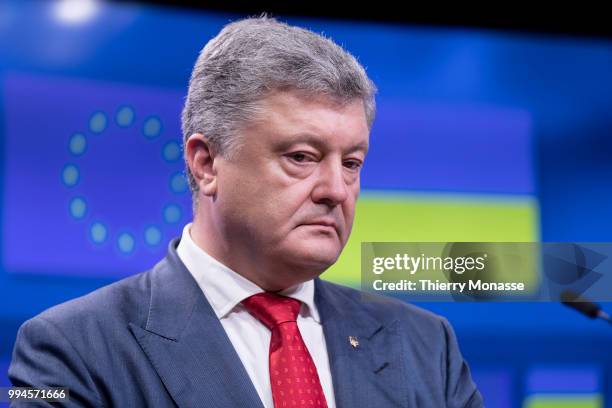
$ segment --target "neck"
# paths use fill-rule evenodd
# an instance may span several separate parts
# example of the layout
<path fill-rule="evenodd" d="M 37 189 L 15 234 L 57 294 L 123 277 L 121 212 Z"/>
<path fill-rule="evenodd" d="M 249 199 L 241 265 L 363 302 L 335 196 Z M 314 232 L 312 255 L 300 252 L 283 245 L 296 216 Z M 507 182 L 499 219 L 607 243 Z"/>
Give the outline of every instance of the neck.
<path fill-rule="evenodd" d="M 216 229 L 213 221 L 208 218 L 195 216 L 190 229 L 190 234 L 192 241 L 209 255 L 221 263 L 252 282 L 266 291 L 277 292 L 296 285 L 309 279 L 304 278 L 304 274 L 296 273 L 296 265 L 283 265 L 273 264 L 261 258 L 259 252 L 237 239 L 231 241 L 225 238 L 221 232 Z"/>

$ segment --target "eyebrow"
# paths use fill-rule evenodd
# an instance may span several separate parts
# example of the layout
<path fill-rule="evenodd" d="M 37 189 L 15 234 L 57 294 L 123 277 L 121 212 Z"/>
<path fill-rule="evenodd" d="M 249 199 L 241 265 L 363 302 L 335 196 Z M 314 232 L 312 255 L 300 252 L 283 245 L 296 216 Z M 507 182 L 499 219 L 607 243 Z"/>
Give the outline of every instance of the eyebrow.
<path fill-rule="evenodd" d="M 296 143 L 305 143 L 310 144 L 322 150 L 325 146 L 325 144 L 321 137 L 315 134 L 309 133 L 298 133 L 296 134 L 290 135 L 285 138 L 278 143 L 279 149 L 285 149 Z M 348 149 L 346 153 L 351 153 L 357 151 L 362 151 L 367 154 L 369 147 L 368 142 L 363 141 Z"/>

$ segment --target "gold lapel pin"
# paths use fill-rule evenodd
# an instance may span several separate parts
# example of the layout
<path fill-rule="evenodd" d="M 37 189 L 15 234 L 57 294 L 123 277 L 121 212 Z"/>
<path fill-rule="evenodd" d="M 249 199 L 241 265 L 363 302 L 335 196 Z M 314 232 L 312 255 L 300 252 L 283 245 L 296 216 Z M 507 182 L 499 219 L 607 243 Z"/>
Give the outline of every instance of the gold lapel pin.
<path fill-rule="evenodd" d="M 350 345 L 354 348 L 358 348 L 359 344 L 359 342 L 355 336 L 348 336 L 348 338 Z"/>

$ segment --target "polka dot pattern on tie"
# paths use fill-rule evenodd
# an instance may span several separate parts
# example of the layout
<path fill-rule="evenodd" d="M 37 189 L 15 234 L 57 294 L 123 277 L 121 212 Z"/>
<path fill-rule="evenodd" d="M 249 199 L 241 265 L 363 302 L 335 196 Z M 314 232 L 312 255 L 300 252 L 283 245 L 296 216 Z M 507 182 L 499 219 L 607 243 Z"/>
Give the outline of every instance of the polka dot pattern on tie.
<path fill-rule="evenodd" d="M 301 303 L 297 300 L 268 292 L 264 292 L 249 297 L 242 302 L 249 312 L 271 330 L 271 339 L 269 352 L 270 380 L 275 408 L 288 407 L 328 407 L 325 398 L 315 365 L 299 331 L 297 323 L 297 317 Z"/>

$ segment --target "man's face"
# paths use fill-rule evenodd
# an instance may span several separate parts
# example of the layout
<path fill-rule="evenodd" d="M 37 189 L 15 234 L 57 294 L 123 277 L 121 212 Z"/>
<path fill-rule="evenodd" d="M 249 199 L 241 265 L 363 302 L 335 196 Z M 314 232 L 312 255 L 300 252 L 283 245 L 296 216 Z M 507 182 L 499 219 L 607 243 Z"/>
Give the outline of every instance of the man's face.
<path fill-rule="evenodd" d="M 216 157 L 217 191 L 214 203 L 217 221 L 221 227 L 221 235 L 227 238 L 229 252 L 244 259 L 231 262 L 236 268 L 246 268 L 249 262 L 259 275 L 274 274 L 273 278 L 286 284 L 293 284 L 313 278 L 335 262 L 349 237 L 354 217 L 355 205 L 360 189 L 360 171 L 367 152 L 369 135 L 363 104 L 359 99 L 341 107 L 325 97 L 307 99 L 291 92 L 277 92 L 263 101 L 263 114 L 258 122 L 244 128 L 241 134 L 242 145 L 230 160 L 220 157 Z"/>

